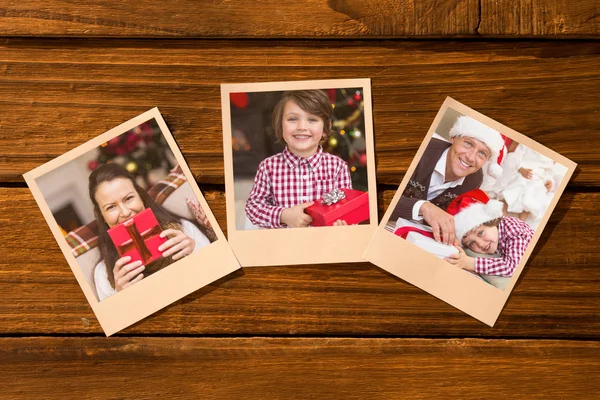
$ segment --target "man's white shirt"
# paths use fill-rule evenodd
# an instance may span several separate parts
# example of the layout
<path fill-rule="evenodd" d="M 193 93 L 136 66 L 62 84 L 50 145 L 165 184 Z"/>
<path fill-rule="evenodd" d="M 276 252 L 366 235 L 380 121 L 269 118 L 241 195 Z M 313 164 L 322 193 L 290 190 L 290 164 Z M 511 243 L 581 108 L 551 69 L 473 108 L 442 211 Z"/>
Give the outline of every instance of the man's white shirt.
<path fill-rule="evenodd" d="M 434 199 L 446 190 L 460 185 L 465 181 L 465 177 L 462 177 L 454 181 L 445 182 L 445 175 L 446 165 L 449 148 L 444 151 L 444 152 L 436 164 L 430 180 L 427 196 L 427 201 Z M 424 200 L 419 200 L 413 205 L 412 216 L 413 220 L 420 221 L 423 219 L 419 214 L 420 208 L 426 201 Z"/>

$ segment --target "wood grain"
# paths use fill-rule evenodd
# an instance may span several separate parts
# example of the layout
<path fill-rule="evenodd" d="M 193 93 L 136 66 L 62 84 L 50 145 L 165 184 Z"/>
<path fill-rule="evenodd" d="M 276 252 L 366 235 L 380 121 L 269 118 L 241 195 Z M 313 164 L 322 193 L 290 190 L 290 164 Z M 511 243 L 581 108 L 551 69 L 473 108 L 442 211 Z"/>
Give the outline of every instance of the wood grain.
<path fill-rule="evenodd" d="M 600 333 L 600 297 L 598 293 L 600 252 L 588 244 L 595 242 L 597 220 L 591 216 L 600 214 L 600 193 L 567 193 L 562 199 L 497 324 L 490 328 L 437 299 L 368 263 L 247 268 L 190 295 L 123 332 L 130 335 L 149 334 L 172 335 L 188 334 L 209 335 L 290 335 L 448 337 L 484 337 L 597 338 Z M 101 334 L 101 329 L 85 299 L 32 197 L 27 189 L 0 189 L 0 224 L 3 228 L 0 234 L 0 299 L 0 335 L 47 333 L 76 334 Z M 224 193 L 208 192 L 206 196 L 221 226 L 225 223 Z M 380 193 L 379 205 L 386 207 L 393 192 Z"/>
<path fill-rule="evenodd" d="M 597 187 L 600 164 L 598 147 L 600 119 L 600 42 L 433 42 L 249 41 L 240 46 L 238 41 L 38 40 L 9 39 L 0 48 L 0 102 L 3 110 L 0 123 L 0 182 L 22 182 L 22 174 L 154 106 L 159 107 L 200 183 L 223 183 L 222 132 L 219 83 L 368 77 L 372 79 L 374 119 L 378 183 L 398 185 L 445 97 L 450 96 L 532 138 L 579 163 L 580 169 L 572 182 L 576 185 Z"/>
<path fill-rule="evenodd" d="M 334 37 L 445 36 L 474 36 L 479 22 L 479 9 L 477 0 L 415 2 L 387 0 L 309 0 L 301 2 L 274 0 L 268 0 L 259 2 L 197 1 L 176 0 L 158 5 L 153 0 L 123 1 L 107 1 L 87 0 L 75 2 L 60 2 L 45 0 L 36 2 L 30 1 L 10 2 L 0 10 L 0 35 L 11 36 L 56 36 L 175 37 L 224 37 L 293 38 Z"/>
<path fill-rule="evenodd" d="M 600 251 L 595 247 L 600 206 L 600 109 L 600 3 L 592 0 L 424 0 L 189 1 L 118 0 L 6 0 L 0 3 L 0 308 L 0 383 L 3 399 L 60 398 L 120 399 L 124 398 L 283 399 L 427 399 L 443 397 L 462 399 L 595 399 L 600 388 L 600 294 Z M 21 175 L 154 106 L 160 108 L 221 226 L 226 226 L 220 99 L 220 83 L 254 82 L 367 77 L 372 79 L 379 213 L 381 218 L 403 176 L 446 95 L 452 97 L 578 162 L 578 169 L 494 328 L 488 327 L 439 300 L 368 263 L 247 268 L 211 284 L 108 339 L 104 335 L 23 180 Z"/>
<path fill-rule="evenodd" d="M 227 339 L 207 338 L 6 338 L 0 339 L 0 370 L 3 381 L 3 399 L 35 398 L 62 399 L 78 395 L 90 399 L 140 398 L 177 398 L 230 399 L 236 398 L 259 399 L 427 399 L 451 396 L 460 399 L 561 399 L 569 398 L 595 399 L 600 386 L 598 379 L 600 350 L 598 342 L 557 341 L 453 339 L 448 340 L 412 339 L 355 339 L 317 338 L 292 339 L 248 338 Z"/>
<path fill-rule="evenodd" d="M 483 36 L 509 36 L 513 35 L 521 37 L 593 37 L 597 38 L 597 34 L 600 30 L 600 5 L 596 2 L 571 2 L 567 0 L 555 0 L 551 1 L 539 0 L 501 0 L 499 1 L 481 1 L 481 23 L 477 31 Z"/>
<path fill-rule="evenodd" d="M 160 3 L 150 0 L 103 1 L 87 0 L 60 2 L 49 0 L 30 0 L 16 1 L 8 0 L 0 7 L 0 36 L 133 37 L 312 38 L 328 37 L 332 38 L 443 37 L 515 37 L 572 38 L 597 37 L 600 23 L 598 3 L 591 0 L 572 2 L 565 0 L 541 0 L 501 1 L 485 0 L 437 1 L 429 0 L 417 2 L 402 0 L 308 0 L 301 2 L 281 0 L 264 0 L 260 2 L 202 1 L 175 0 Z"/>

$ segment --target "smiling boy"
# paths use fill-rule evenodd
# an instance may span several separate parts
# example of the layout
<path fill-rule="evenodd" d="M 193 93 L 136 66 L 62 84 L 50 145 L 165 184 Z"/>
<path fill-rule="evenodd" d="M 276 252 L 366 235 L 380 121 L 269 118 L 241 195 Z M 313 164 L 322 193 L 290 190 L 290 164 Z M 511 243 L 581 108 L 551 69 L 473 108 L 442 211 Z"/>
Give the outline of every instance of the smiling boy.
<path fill-rule="evenodd" d="M 483 191 L 476 189 L 457 197 L 449 206 L 447 210 L 454 218 L 456 229 L 456 236 L 463 246 L 476 253 L 485 254 L 496 254 L 500 256 L 496 258 L 467 256 L 462 247 L 456 246 L 460 252 L 445 259 L 446 261 L 463 269 L 480 274 L 503 276 L 508 277 L 512 276 L 533 236 L 534 232 L 529 225 L 517 218 L 503 215 L 503 204 L 496 200 L 490 200 Z"/>
<path fill-rule="evenodd" d="M 255 225 L 267 228 L 296 227 L 308 227 L 313 219 L 303 211 L 325 195 L 336 189 L 353 188 L 347 163 L 337 156 L 324 152 L 319 143 L 328 138 L 331 133 L 333 114 L 332 105 L 327 95 L 322 90 L 298 90 L 285 92 L 273 111 L 273 126 L 276 138 L 286 143 L 285 150 L 262 161 L 259 166 L 251 192 L 247 201 L 245 211 L 249 220 Z"/>

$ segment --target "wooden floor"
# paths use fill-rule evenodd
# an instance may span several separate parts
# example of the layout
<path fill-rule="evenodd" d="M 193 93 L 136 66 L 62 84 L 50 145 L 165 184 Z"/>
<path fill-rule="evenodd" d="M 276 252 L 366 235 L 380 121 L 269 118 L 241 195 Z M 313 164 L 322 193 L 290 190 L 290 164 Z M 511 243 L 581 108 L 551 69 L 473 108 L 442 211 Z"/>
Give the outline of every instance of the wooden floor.
<path fill-rule="evenodd" d="M 0 6 L 0 398 L 114 399 L 131 398 L 275 399 L 496 399 L 597 399 L 600 388 L 600 249 L 597 243 L 600 208 L 600 6 L 596 1 L 530 0 L 399 1 L 395 0 L 218 1 L 4 0 Z M 450 96 L 574 160 L 579 166 L 495 327 L 491 328 L 368 263 L 251 268 L 240 271 L 190 295 L 111 338 L 105 338 L 21 175 L 132 117 L 158 105 L 223 229 L 226 224 L 219 83 L 367 77 L 372 80 L 379 209 L 382 216 L 445 96 Z"/>

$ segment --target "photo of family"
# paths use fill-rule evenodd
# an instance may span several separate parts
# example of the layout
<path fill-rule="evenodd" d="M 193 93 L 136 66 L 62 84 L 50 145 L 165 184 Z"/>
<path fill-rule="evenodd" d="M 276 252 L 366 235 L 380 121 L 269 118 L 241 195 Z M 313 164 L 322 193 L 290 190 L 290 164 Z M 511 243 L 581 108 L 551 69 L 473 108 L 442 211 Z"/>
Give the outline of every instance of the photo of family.
<path fill-rule="evenodd" d="M 364 254 L 365 259 L 396 276 L 422 289 L 490 326 L 494 325 L 529 258 L 548 220 L 576 167 L 575 163 L 526 136 L 448 97 L 441 106 Z"/>
<path fill-rule="evenodd" d="M 238 269 L 239 265 L 226 241 L 159 111 L 155 108 L 126 122 L 24 175 L 27 182 L 63 254 L 107 335 L 117 332 L 194 291 Z"/>
<path fill-rule="evenodd" d="M 512 276 L 533 236 L 534 232 L 549 206 L 558 186 L 567 172 L 566 167 L 473 118 L 448 108 L 439 123 L 386 225 L 388 230 L 459 268 L 469 272 L 496 287 L 504 289 Z"/>
<path fill-rule="evenodd" d="M 292 228 L 316 226 L 314 217 L 322 214 L 318 203 L 331 194 L 338 193 L 344 197 L 362 199 L 361 209 L 352 211 L 356 214 L 332 220 L 330 225 L 336 226 L 351 223 L 369 223 L 367 187 L 366 153 L 362 89 L 358 88 L 317 89 L 246 93 L 230 93 L 231 110 L 233 161 L 236 202 L 237 229 L 280 228 Z"/>
<path fill-rule="evenodd" d="M 251 243 L 255 244 L 277 235 L 277 242 L 292 238 L 292 231 L 308 230 L 315 241 L 320 235 L 331 236 L 333 232 L 325 227 L 369 228 L 363 231 L 376 229 L 376 208 L 372 121 L 370 98 L 370 81 L 366 79 L 281 82 L 239 84 L 222 84 L 222 93 L 224 148 L 229 239 L 235 252 L 240 247 L 238 237 L 250 251 Z M 298 250 L 290 247 L 291 255 L 276 258 L 287 265 Z M 264 257 L 257 265 L 274 262 Z M 317 262 L 324 259 L 317 256 L 306 261 Z M 332 254 L 325 259 L 337 259 Z M 352 259 L 360 259 L 357 252 Z M 353 235 L 347 231 L 343 235 Z"/>
<path fill-rule="evenodd" d="M 151 119 L 135 127 L 37 179 L 37 183 L 82 270 L 97 297 L 101 301 L 159 271 L 180 259 L 191 254 L 215 240 L 216 236 L 155 120 Z"/>

